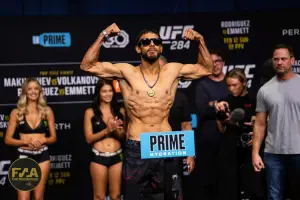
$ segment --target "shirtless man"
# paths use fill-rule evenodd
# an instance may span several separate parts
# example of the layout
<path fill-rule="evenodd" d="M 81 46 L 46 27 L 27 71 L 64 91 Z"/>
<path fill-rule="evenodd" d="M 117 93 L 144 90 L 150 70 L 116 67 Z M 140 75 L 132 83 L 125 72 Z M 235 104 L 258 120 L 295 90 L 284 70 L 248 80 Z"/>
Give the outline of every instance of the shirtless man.
<path fill-rule="evenodd" d="M 161 67 L 159 64 L 159 57 L 162 52 L 162 41 L 158 32 L 154 30 L 143 30 L 138 36 L 136 46 L 136 52 L 141 55 L 141 64 L 135 68 L 132 64 L 122 63 L 114 64 L 107 62 L 98 62 L 98 57 L 100 52 L 100 48 L 107 37 L 114 36 L 121 32 L 116 24 L 112 24 L 103 31 L 88 50 L 84 57 L 80 66 L 82 70 L 89 72 L 101 78 L 117 78 L 119 82 L 124 100 L 125 108 L 129 117 L 127 141 L 124 150 L 123 174 L 124 182 L 124 200 L 155 199 L 164 199 L 163 184 L 163 159 L 141 159 L 140 138 L 140 133 L 151 132 L 163 132 L 172 131 L 168 121 L 169 112 L 174 100 L 175 95 L 179 80 L 182 78 L 191 80 L 200 78 L 211 74 L 212 66 L 212 61 L 202 36 L 192 29 L 187 29 L 184 34 L 184 38 L 197 41 L 199 44 L 198 62 L 193 64 L 169 63 Z"/>

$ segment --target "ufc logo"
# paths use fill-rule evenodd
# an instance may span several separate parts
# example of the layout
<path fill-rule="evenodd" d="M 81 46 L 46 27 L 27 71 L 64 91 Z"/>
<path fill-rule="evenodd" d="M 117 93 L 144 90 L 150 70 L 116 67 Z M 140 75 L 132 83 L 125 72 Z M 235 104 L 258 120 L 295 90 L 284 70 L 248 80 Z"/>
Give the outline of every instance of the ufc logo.
<path fill-rule="evenodd" d="M 237 68 L 240 69 L 244 69 L 245 74 L 247 79 L 251 79 L 255 76 L 254 75 L 251 71 L 251 69 L 255 69 L 256 67 L 256 65 L 254 64 L 248 64 L 246 65 L 232 65 L 224 66 L 223 69 L 223 73 L 225 74 L 233 69 Z"/>
<path fill-rule="evenodd" d="M 11 163 L 11 161 L 10 160 L 6 160 L 4 161 L 0 161 L 0 175 L 7 175 L 8 173 L 9 166 Z M 6 167 L 7 165 L 7 169 Z"/>
<path fill-rule="evenodd" d="M 182 39 L 184 35 L 185 30 L 189 28 L 194 29 L 194 25 L 175 25 L 173 26 L 161 26 L 160 29 L 160 35 L 163 40 L 174 40 L 178 37 L 176 36 L 181 36 Z"/>

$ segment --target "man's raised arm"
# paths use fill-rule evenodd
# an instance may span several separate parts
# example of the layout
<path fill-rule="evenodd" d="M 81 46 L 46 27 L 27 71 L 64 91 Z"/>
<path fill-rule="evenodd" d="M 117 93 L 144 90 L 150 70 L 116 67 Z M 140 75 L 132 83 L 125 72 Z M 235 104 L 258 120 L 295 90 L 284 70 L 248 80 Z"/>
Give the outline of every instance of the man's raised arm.
<path fill-rule="evenodd" d="M 184 78 L 185 79 L 196 79 L 200 78 L 204 76 L 207 76 L 212 74 L 212 69 L 213 63 L 209 52 L 206 46 L 203 36 L 201 35 L 197 32 L 191 29 L 187 29 L 184 34 L 184 39 L 194 40 L 198 42 L 198 52 L 197 63 L 195 64 L 186 64 L 182 65 L 182 67 L 179 73 L 179 76 Z"/>
<path fill-rule="evenodd" d="M 115 77 L 119 78 L 123 78 L 122 69 L 122 67 L 127 64 L 113 64 L 109 62 L 98 62 L 98 58 L 100 53 L 100 49 L 102 45 L 106 38 L 113 36 L 115 36 L 119 34 L 120 30 L 116 24 L 114 23 L 106 28 L 105 30 L 101 32 L 99 36 L 86 53 L 81 63 L 80 68 L 84 71 L 86 71 L 94 74 L 102 78 L 111 78 Z"/>

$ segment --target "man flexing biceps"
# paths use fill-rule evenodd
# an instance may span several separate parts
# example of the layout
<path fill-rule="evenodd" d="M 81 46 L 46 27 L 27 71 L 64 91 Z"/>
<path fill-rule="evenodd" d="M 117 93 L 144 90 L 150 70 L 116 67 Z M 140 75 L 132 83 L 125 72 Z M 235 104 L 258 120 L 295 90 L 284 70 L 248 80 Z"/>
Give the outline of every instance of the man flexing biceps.
<path fill-rule="evenodd" d="M 168 121 L 169 112 L 174 100 L 175 95 L 179 80 L 182 78 L 191 80 L 200 78 L 211 74 L 212 66 L 212 61 L 202 36 L 197 32 L 191 29 L 187 29 L 184 34 L 184 38 L 198 42 L 198 60 L 196 64 L 169 63 L 161 67 L 159 64 L 159 57 L 163 51 L 162 40 L 158 32 L 154 30 L 144 30 L 137 36 L 136 52 L 141 55 L 141 64 L 136 67 L 127 63 L 120 63 L 114 64 L 107 62 L 98 62 L 100 48 L 107 37 L 118 35 L 120 31 L 116 24 L 112 24 L 102 31 L 96 40 L 88 50 L 83 59 L 81 65 L 81 69 L 94 74 L 99 77 L 108 79 L 117 78 L 120 85 L 125 107 L 129 118 L 128 127 L 128 137 L 124 151 L 123 176 L 125 182 L 124 189 L 124 200 L 134 200 L 151 198 L 158 199 L 164 199 L 163 190 L 163 159 L 141 159 L 140 140 L 140 134 L 147 132 L 163 132 L 172 131 Z"/>

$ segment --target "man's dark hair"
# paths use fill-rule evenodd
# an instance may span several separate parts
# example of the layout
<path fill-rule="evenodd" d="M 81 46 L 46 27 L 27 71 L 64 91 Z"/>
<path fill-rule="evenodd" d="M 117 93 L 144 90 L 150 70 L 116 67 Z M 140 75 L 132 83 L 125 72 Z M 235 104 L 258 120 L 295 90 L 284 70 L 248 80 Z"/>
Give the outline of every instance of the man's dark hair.
<path fill-rule="evenodd" d="M 262 67 L 261 68 L 261 77 L 260 82 L 261 86 L 263 85 L 270 80 L 276 75 L 276 72 L 273 66 L 273 62 L 271 57 L 270 59 L 269 59 L 264 62 Z"/>
<path fill-rule="evenodd" d="M 292 47 L 286 44 L 279 44 L 275 46 L 273 52 L 278 49 L 287 49 L 289 52 L 290 57 L 295 57 L 294 52 Z"/>
<path fill-rule="evenodd" d="M 222 51 L 215 49 L 210 49 L 209 52 L 211 55 L 213 54 L 218 56 L 222 58 L 223 61 L 225 61 L 225 57 Z"/>
<path fill-rule="evenodd" d="M 168 60 L 166 59 L 167 58 L 162 55 L 160 55 L 159 59 L 165 62 L 166 63 L 168 63 Z"/>
<path fill-rule="evenodd" d="M 99 117 L 97 118 L 99 119 L 103 117 L 103 113 L 101 112 L 100 107 L 99 108 L 101 102 L 100 93 L 101 88 L 105 85 L 109 85 L 112 87 L 113 95 L 111 103 L 111 109 L 112 113 L 114 116 L 118 116 L 121 119 L 123 119 L 123 115 L 120 112 L 120 106 L 117 101 L 116 97 L 116 93 L 113 86 L 112 80 L 109 80 L 99 79 L 96 85 L 95 90 L 92 107 L 94 112 L 95 117 Z"/>
<path fill-rule="evenodd" d="M 160 35 L 158 31 L 154 29 L 145 29 L 141 31 L 138 35 L 136 39 L 136 44 L 137 46 L 139 42 L 142 35 L 149 33 L 153 33 L 156 34 L 160 39 Z"/>

